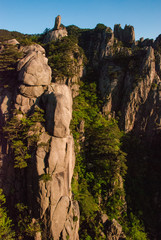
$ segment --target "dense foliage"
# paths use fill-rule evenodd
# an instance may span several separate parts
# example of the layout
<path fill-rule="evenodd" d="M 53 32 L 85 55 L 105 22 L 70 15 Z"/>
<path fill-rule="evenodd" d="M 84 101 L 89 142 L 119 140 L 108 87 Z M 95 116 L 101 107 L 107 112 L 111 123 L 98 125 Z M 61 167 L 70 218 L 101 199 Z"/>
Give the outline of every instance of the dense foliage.
<path fill-rule="evenodd" d="M 105 212 L 112 221 L 113 217 L 123 224 L 125 231 L 130 237 L 132 228 L 136 235 L 138 233 L 146 238 L 139 221 L 134 217 L 131 221 L 132 226 L 127 224 L 129 220 L 127 216 L 125 204 L 125 194 L 123 184 L 127 168 L 126 165 L 126 154 L 121 149 L 121 143 L 122 133 L 119 129 L 116 120 L 111 118 L 105 117 L 100 113 L 101 102 L 99 100 L 96 93 L 96 86 L 95 82 L 90 84 L 81 85 L 80 94 L 74 100 L 73 118 L 71 126 L 75 141 L 76 149 L 76 157 L 77 159 L 75 171 L 75 176 L 73 179 L 73 191 L 75 197 L 79 202 L 81 213 L 80 235 L 80 239 L 103 239 L 101 232 L 105 232 L 99 216 Z M 82 131 L 80 126 L 84 123 L 84 130 Z"/>
<path fill-rule="evenodd" d="M 40 126 L 36 124 L 36 123 L 45 121 L 43 117 L 43 110 L 39 108 L 36 108 L 33 114 L 26 116 L 21 117 L 21 112 L 15 111 L 14 115 L 13 116 L 3 129 L 5 134 L 7 138 L 10 142 L 14 157 L 14 159 L 15 165 L 14 163 L 15 168 L 23 168 L 27 167 L 27 161 L 31 158 L 31 154 L 35 148 L 40 134 Z"/>
<path fill-rule="evenodd" d="M 77 39 L 73 37 L 65 37 L 59 41 L 53 41 L 45 45 L 47 56 L 49 60 L 49 64 L 52 70 L 52 76 L 54 81 L 65 78 L 70 78 L 77 74 L 78 69 L 77 69 L 79 58 L 82 56 L 83 52 L 79 47 L 77 43 Z"/>
<path fill-rule="evenodd" d="M 22 56 L 22 53 L 18 50 L 17 46 L 7 45 L 5 45 L 0 54 L 0 86 L 7 87 L 11 87 L 15 86 L 15 85 L 17 81 L 17 74 L 16 69 L 18 58 L 19 60 Z"/>
<path fill-rule="evenodd" d="M 11 220 L 8 216 L 7 211 L 4 205 L 6 203 L 6 199 L 4 193 L 3 195 L 3 191 L 0 187 L 0 239 L 7 240 L 11 240 L 15 239 L 15 234 L 13 230 L 12 231 L 12 227 L 13 225 Z"/>

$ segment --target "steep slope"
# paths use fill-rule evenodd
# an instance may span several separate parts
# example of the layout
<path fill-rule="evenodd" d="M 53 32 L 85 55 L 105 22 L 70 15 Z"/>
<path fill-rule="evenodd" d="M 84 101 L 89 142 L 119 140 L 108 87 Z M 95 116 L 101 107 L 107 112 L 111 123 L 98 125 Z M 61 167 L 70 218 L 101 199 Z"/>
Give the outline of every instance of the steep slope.
<path fill-rule="evenodd" d="M 1 112 L 2 126 L 5 126 L 5 121 L 10 121 L 4 131 L 8 134 L 10 142 L 6 143 L 1 135 L 2 148 L 1 157 L 1 185 L 7 197 L 11 199 L 9 204 L 12 209 L 15 203 L 22 202 L 27 205 L 31 214 L 35 219 L 39 219 L 39 222 L 43 223 L 45 227 L 42 233 L 42 238 L 45 239 L 49 238 L 54 239 L 66 239 L 67 236 L 73 239 L 78 239 L 79 215 L 79 210 L 78 203 L 72 200 L 71 183 L 75 162 L 73 137 L 70 133 L 69 126 L 72 115 L 72 97 L 70 88 L 64 84 L 60 84 L 51 83 L 51 70 L 47 63 L 44 49 L 39 45 L 33 45 L 21 48 L 24 57 L 19 61 L 17 68 L 18 72 L 18 80 L 17 84 L 11 93 L 10 89 L 6 89 L 1 96 Z M 46 122 L 44 126 L 41 118 L 37 118 L 37 121 L 33 127 L 31 123 L 22 124 L 38 109 L 42 108 L 45 113 Z M 27 140 L 25 143 L 15 136 L 16 131 L 20 131 Z M 31 155 L 22 155 L 26 148 Z M 14 151 L 14 155 L 12 153 L 9 143 Z M 16 152 L 18 147 L 21 152 Z M 73 222 L 74 217 L 78 221 Z M 21 127 L 22 125 L 23 129 L 15 129 Z M 14 113 L 10 110 L 14 108 Z M 36 146 L 31 146 L 33 142 Z M 11 158 L 14 156 L 15 161 Z"/>
<path fill-rule="evenodd" d="M 82 30 L 74 26 L 62 27 L 58 16 L 54 29 L 34 39 L 44 43 L 43 47 L 38 44 L 31 44 L 25 47 L 15 41 L 3 42 L 0 49 L 0 56 L 4 63 L 0 65 L 0 125 L 1 129 L 0 180 L 0 185 L 6 196 L 9 213 L 15 225 L 16 238 L 27 239 L 69 239 L 73 240 L 82 239 L 160 239 L 160 221 L 161 211 L 159 203 L 161 195 L 160 188 L 161 183 L 160 172 L 160 95 L 161 57 L 160 53 L 161 39 L 160 35 L 155 42 L 148 40 L 135 41 L 135 35 L 133 26 L 126 26 L 123 30 L 120 25 L 115 25 L 114 31 L 102 24 L 98 24 L 95 29 L 88 29 Z M 140 220 L 145 224 L 146 234 Z"/>

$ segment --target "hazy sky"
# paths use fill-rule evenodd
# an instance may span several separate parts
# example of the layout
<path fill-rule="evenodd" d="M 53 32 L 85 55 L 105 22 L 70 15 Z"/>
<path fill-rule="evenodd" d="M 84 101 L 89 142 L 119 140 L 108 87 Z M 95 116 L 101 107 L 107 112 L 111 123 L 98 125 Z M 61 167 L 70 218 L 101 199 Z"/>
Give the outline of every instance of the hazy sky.
<path fill-rule="evenodd" d="M 62 18 L 62 23 L 66 26 L 73 24 L 81 28 L 94 28 L 98 23 L 102 23 L 113 29 L 114 24 L 120 24 L 124 28 L 125 24 L 134 26 L 136 39 L 142 37 L 155 39 L 161 32 L 161 0 L 82 0 L 80 1 L 74 0 L 5 0 L 0 0 L 0 29 L 6 29 L 12 31 L 18 31 L 24 33 L 42 33 L 47 28 L 52 28 L 54 25 L 55 17 L 60 14 Z"/>

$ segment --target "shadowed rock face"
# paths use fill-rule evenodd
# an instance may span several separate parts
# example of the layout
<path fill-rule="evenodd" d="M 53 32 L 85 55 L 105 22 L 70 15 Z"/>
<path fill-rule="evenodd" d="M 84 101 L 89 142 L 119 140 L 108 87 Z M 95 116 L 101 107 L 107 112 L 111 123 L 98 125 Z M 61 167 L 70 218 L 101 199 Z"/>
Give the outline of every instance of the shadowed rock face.
<path fill-rule="evenodd" d="M 114 27 L 114 34 L 115 38 L 116 38 L 120 41 L 126 42 L 127 43 L 131 43 L 135 42 L 135 36 L 134 27 L 129 25 L 128 27 L 126 24 L 124 29 L 122 29 L 120 24 L 116 24 Z"/>

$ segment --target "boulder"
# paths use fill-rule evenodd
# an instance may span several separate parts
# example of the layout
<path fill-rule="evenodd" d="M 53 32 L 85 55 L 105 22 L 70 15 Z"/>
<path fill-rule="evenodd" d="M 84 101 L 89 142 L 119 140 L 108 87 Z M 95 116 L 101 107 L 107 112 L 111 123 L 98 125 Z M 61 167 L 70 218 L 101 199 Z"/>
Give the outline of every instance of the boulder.
<path fill-rule="evenodd" d="M 22 59 L 20 60 L 18 64 L 17 69 L 19 72 L 19 81 L 23 83 L 24 84 L 32 86 L 39 86 L 46 85 L 50 84 L 51 80 L 51 69 L 48 65 L 48 60 L 44 55 L 44 51 L 42 47 L 38 45 L 39 46 L 31 46 L 25 49 L 24 51 L 26 51 L 26 56 Z"/>
<path fill-rule="evenodd" d="M 3 42 L 5 43 L 3 44 L 15 45 L 19 45 L 20 43 L 15 39 L 11 39 Z"/>
<path fill-rule="evenodd" d="M 30 52 L 41 52 L 44 56 L 45 54 L 45 50 L 41 45 L 37 44 L 31 44 L 33 45 L 26 46 L 22 48 L 22 50 L 24 54 L 28 54 Z"/>

